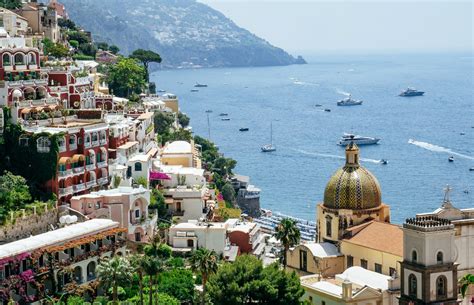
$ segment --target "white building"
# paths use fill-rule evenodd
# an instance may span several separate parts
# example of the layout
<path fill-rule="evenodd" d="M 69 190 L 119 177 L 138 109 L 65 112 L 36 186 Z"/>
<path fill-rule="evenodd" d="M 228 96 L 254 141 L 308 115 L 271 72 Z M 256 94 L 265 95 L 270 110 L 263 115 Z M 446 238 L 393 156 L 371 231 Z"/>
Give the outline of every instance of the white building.
<path fill-rule="evenodd" d="M 176 187 L 179 185 L 185 185 L 188 187 L 204 187 L 206 184 L 206 180 L 204 176 L 204 170 L 192 167 L 184 167 L 181 165 L 173 165 L 175 166 L 164 165 L 159 161 L 154 161 L 154 170 L 165 174 L 170 177 L 170 180 L 163 180 L 162 183 L 165 188 L 171 188 Z"/>
<path fill-rule="evenodd" d="M 169 242 L 174 251 L 190 251 L 199 248 L 205 248 L 210 250 L 214 250 L 217 254 L 223 254 L 228 243 L 227 238 L 227 225 L 224 223 L 210 223 L 194 221 L 185 222 L 172 226 L 169 230 Z"/>
<path fill-rule="evenodd" d="M 165 203 L 169 212 L 173 214 L 178 222 L 186 222 L 189 220 L 197 220 L 204 219 L 208 212 L 207 201 L 210 196 L 207 188 L 189 188 L 186 186 L 178 186 L 175 188 L 164 189 Z"/>

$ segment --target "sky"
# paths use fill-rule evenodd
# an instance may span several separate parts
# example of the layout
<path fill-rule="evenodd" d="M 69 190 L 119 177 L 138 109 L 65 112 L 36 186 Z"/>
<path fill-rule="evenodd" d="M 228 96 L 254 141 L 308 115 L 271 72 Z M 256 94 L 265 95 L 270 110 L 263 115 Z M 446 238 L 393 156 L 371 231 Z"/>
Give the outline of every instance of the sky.
<path fill-rule="evenodd" d="M 355 51 L 394 52 L 424 52 L 473 51 L 473 31 L 474 0 L 322 0 L 198 0 L 225 14 L 237 24 L 275 45 L 291 52 L 351 52 Z"/>

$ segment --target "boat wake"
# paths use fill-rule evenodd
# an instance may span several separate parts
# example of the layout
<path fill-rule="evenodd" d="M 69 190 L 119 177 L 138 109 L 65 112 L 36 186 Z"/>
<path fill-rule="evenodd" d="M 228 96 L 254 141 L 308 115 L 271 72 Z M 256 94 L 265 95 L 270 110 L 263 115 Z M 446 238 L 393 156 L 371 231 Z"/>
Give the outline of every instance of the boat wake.
<path fill-rule="evenodd" d="M 343 95 L 348 96 L 352 95 L 348 92 L 344 91 L 340 89 L 336 89 L 336 91 L 337 93 Z"/>
<path fill-rule="evenodd" d="M 306 82 L 297 80 L 295 80 L 294 79 L 293 84 L 298 85 L 314 86 L 319 86 L 319 84 L 317 83 Z"/>
<path fill-rule="evenodd" d="M 408 143 L 419 147 L 430 151 L 449 154 L 457 156 L 463 158 L 471 160 L 474 160 L 474 157 L 453 151 L 451 149 L 425 142 L 413 140 L 414 139 L 410 139 L 409 138 Z"/>
<path fill-rule="evenodd" d="M 337 159 L 345 159 L 345 157 L 344 156 L 328 154 L 315 152 L 309 152 L 304 150 L 298 149 L 291 149 L 293 150 L 300 153 L 305 155 L 319 157 Z M 361 162 L 379 163 L 382 161 L 380 160 L 378 160 L 366 158 L 360 158 Z"/>

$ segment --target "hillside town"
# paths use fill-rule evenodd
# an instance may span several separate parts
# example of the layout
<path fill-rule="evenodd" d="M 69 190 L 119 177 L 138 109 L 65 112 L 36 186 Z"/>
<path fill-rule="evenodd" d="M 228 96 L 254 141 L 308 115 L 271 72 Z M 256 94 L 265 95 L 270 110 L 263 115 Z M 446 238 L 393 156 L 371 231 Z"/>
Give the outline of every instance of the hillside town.
<path fill-rule="evenodd" d="M 14 1 L 0 10 L 0 282 L 0 299 L 3 304 L 309 304 L 319 305 L 350 304 L 392 305 L 419 304 L 469 304 L 474 302 L 474 209 L 459 209 L 450 197 L 451 187 L 440 185 L 439 208 L 433 211 L 421 210 L 402 224 L 391 223 L 390 204 L 382 201 L 382 188 L 389 193 L 390 186 L 380 185 L 376 177 L 359 163 L 364 152 L 353 141 L 345 149 L 345 158 L 326 185 L 323 198 L 315 198 L 317 209 L 307 221 L 261 209 L 259 202 L 260 189 L 250 183 L 250 178 L 234 172 L 236 161 L 226 157 L 209 139 L 193 134 L 189 119 L 180 106 L 179 97 L 170 92 L 157 92 L 155 84 L 149 81 L 149 64 L 162 62 L 158 53 L 140 49 L 127 57 L 115 46 L 93 41 L 92 35 L 69 20 L 66 7 L 55 0 L 45 4 L 34 1 Z"/>

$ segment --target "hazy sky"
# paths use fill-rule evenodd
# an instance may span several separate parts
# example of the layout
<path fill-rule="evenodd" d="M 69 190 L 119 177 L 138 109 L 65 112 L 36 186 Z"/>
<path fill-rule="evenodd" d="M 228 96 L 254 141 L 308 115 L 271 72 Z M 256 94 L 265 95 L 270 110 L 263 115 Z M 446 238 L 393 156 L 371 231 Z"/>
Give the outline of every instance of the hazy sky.
<path fill-rule="evenodd" d="M 295 0 L 198 0 L 222 12 L 240 26 L 249 30 L 273 44 L 291 52 L 328 51 L 336 50 L 341 51 L 367 50 L 376 51 L 426 51 L 473 50 L 473 23 L 474 7 L 473 0 L 430 0 L 413 1 L 405 0 L 380 0 L 374 1 L 352 0 Z"/>

